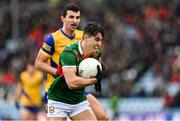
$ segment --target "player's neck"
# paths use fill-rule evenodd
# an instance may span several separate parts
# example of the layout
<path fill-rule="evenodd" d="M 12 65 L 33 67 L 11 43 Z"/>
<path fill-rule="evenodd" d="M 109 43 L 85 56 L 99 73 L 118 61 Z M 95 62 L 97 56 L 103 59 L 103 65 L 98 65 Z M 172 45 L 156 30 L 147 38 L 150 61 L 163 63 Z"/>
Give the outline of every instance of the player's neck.
<path fill-rule="evenodd" d="M 90 53 L 87 48 L 83 40 L 81 42 L 81 46 L 83 53 L 83 54 L 88 55 Z M 86 49 L 85 50 L 85 48 L 86 48 Z"/>
<path fill-rule="evenodd" d="M 63 26 L 62 30 L 65 34 L 69 36 L 73 36 L 74 35 L 74 31 L 70 30 L 68 30 L 64 27 Z"/>
<path fill-rule="evenodd" d="M 27 71 L 30 76 L 33 76 L 35 71 Z"/>

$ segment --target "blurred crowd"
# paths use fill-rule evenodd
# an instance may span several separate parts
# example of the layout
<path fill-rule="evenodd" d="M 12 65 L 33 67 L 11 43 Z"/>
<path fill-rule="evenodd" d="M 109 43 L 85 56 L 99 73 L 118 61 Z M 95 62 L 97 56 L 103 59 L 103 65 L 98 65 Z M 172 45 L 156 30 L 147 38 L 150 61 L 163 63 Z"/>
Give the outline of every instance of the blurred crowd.
<path fill-rule="evenodd" d="M 13 92 L 14 87 L 19 79 L 19 74 L 25 67 L 28 61 L 35 58 L 39 49 L 41 46 L 45 37 L 50 33 L 60 28 L 61 27 L 60 16 L 61 9 L 63 5 L 69 2 L 73 2 L 79 5 L 81 10 L 81 22 L 79 28 L 82 29 L 90 21 L 97 21 L 105 28 L 105 38 L 103 46 L 103 56 L 102 60 L 106 67 L 106 76 L 103 82 L 103 90 L 102 94 L 95 94 L 100 97 L 109 97 L 113 96 L 126 97 L 159 97 L 165 99 L 165 106 L 170 107 L 180 107 L 180 2 L 175 0 L 125 0 L 127 1 L 120 0 L 116 1 L 104 0 L 93 0 L 89 1 L 77 0 L 52 0 L 44 1 L 38 0 L 28 1 L 19 0 L 19 3 L 18 34 L 17 38 L 12 36 L 12 21 L 13 23 L 12 12 L 8 7 L 10 1 L 0 1 L 0 8 L 1 9 L 0 16 L 0 66 L 0 99 L 7 99 L 9 92 Z M 33 5 L 29 4 L 32 2 Z"/>

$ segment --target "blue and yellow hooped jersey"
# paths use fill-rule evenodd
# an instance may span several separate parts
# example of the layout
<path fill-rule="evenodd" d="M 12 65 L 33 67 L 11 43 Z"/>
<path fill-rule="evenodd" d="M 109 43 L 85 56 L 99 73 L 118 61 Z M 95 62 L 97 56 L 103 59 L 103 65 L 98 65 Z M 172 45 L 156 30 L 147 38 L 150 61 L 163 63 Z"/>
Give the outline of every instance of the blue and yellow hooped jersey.
<path fill-rule="evenodd" d="M 40 51 L 41 53 L 50 58 L 48 62 L 51 66 L 56 68 L 59 61 L 60 54 L 61 54 L 65 47 L 74 42 L 81 40 L 83 35 L 83 31 L 77 30 L 75 30 L 75 34 L 73 36 L 69 36 L 60 29 L 61 30 L 58 30 L 50 35 L 46 38 Z M 46 91 L 48 91 L 48 90 L 54 79 L 53 75 L 49 74 L 47 74 L 47 80 L 45 86 Z"/>

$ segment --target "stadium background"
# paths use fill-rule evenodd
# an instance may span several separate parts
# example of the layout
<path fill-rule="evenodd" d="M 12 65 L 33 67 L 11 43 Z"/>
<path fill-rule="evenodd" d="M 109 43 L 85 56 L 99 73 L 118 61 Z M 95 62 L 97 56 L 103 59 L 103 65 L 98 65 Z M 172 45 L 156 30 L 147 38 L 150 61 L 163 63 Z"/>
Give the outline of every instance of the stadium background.
<path fill-rule="evenodd" d="M 14 93 L 16 88 L 16 84 L 19 79 L 19 74 L 25 67 L 28 60 L 35 58 L 38 50 L 47 34 L 61 27 L 59 19 L 61 9 L 66 3 L 73 2 L 79 5 L 81 10 L 81 22 L 79 28 L 83 28 L 88 22 L 93 20 L 99 22 L 105 28 L 105 38 L 103 48 L 103 62 L 105 63 L 107 70 L 107 74 L 103 81 L 103 90 L 101 94 L 95 93 L 92 87 L 87 88 L 101 101 L 108 113 L 111 119 L 130 121 L 128 120 L 160 120 L 164 121 L 171 120 L 180 120 L 180 42 L 180 2 L 177 0 L 108 0 L 0 0 L 0 107 L 0 119 L 18 119 L 19 114 L 14 105 Z M 40 114 L 40 119 L 42 119 L 45 114 Z"/>

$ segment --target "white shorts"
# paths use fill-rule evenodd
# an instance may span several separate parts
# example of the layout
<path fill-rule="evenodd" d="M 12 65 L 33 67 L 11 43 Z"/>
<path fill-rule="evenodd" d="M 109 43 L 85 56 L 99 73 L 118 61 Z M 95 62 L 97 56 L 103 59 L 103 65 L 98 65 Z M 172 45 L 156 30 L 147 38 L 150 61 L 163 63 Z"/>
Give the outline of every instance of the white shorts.
<path fill-rule="evenodd" d="M 47 112 L 47 117 L 67 117 L 67 116 L 71 117 L 76 115 L 86 110 L 91 109 L 90 106 L 89 102 L 87 100 L 77 104 L 73 105 L 65 103 L 59 102 L 58 101 L 48 100 L 48 102 L 47 107 L 48 105 Z"/>

